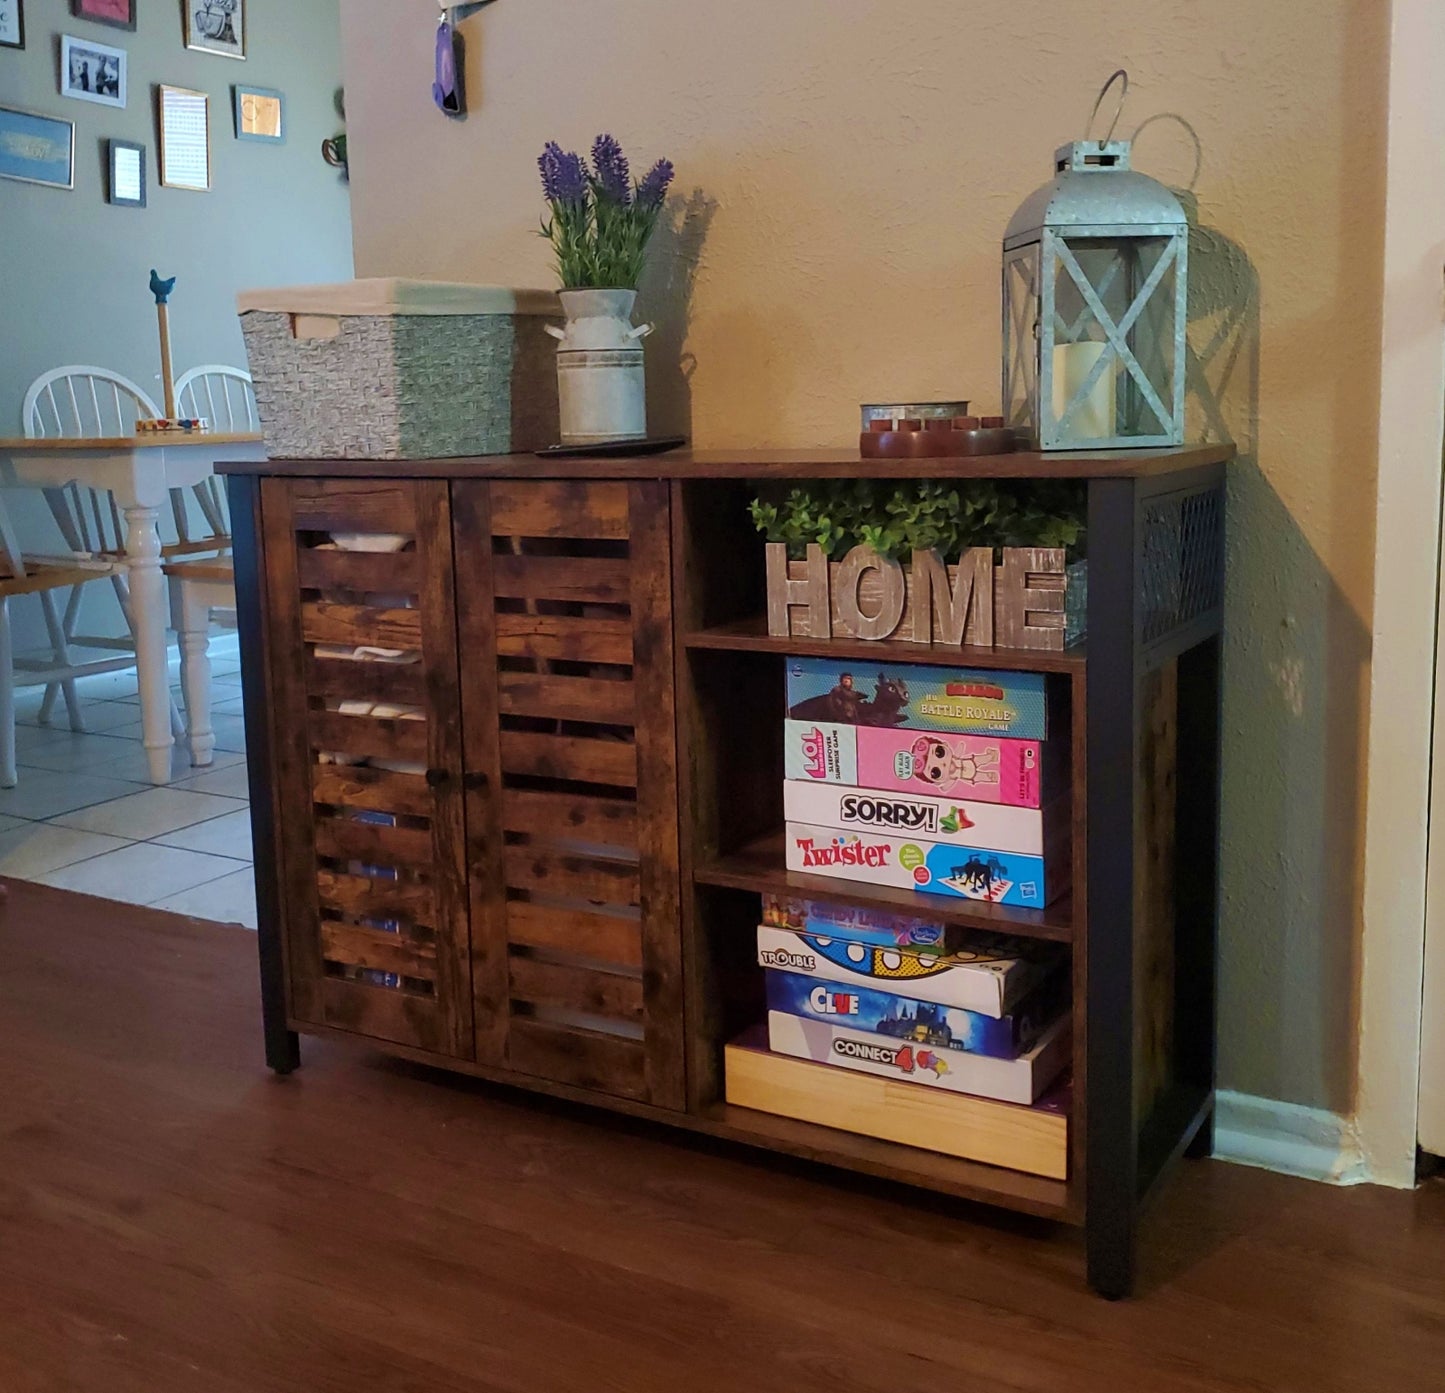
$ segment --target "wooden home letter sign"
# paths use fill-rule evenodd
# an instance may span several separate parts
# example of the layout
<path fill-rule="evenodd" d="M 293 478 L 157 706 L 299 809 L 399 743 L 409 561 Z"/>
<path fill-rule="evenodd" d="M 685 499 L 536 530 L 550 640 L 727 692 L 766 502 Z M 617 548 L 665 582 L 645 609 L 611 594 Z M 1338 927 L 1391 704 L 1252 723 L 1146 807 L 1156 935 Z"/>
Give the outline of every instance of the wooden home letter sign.
<path fill-rule="evenodd" d="M 1061 650 L 1078 635 L 1067 626 L 1066 609 L 1082 614 L 1082 604 L 1075 604 L 1084 582 L 1083 562 L 1067 568 L 1063 549 L 1004 547 L 1002 564 L 995 569 L 992 548 L 975 548 L 963 553 L 957 564 L 946 565 L 936 551 L 915 552 L 907 568 L 865 546 L 854 547 L 838 562 L 829 562 L 819 546 L 810 544 L 804 561 L 789 561 L 784 543 L 769 543 L 766 548 L 769 635 L 785 637 L 895 639 L 919 643 Z"/>

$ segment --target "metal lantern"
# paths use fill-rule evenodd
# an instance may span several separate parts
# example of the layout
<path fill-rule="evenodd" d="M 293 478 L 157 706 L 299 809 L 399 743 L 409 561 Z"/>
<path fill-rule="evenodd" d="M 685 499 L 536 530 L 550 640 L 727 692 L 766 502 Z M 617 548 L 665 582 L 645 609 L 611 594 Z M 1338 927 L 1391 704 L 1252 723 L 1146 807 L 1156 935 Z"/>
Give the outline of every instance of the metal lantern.
<path fill-rule="evenodd" d="M 1026 199 L 1010 221 L 1003 242 L 1003 404 L 1008 425 L 1026 430 L 1044 451 L 1178 445 L 1183 442 L 1188 226 L 1183 207 L 1168 187 L 1130 168 L 1130 141 L 1112 139 L 1113 126 L 1103 139 L 1067 143 L 1055 152 L 1055 178 Z M 1114 81 L 1128 78 L 1121 69 L 1107 82 L 1094 111 Z"/>

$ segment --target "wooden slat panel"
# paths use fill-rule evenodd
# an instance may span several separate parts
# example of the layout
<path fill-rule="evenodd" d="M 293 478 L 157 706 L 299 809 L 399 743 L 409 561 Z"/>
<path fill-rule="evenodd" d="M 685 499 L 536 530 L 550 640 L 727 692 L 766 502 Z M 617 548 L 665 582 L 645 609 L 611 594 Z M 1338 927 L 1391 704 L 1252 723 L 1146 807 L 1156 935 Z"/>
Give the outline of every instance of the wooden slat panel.
<path fill-rule="evenodd" d="M 416 1047 L 436 1053 L 450 1053 L 440 1022 L 435 997 L 347 982 L 329 977 L 323 980 L 324 1023 L 349 1033 Z"/>
<path fill-rule="evenodd" d="M 499 709 L 504 714 L 538 716 L 561 720 L 592 722 L 629 726 L 634 721 L 634 695 L 632 682 L 625 681 L 507 672 L 499 672 L 497 676 Z"/>
<path fill-rule="evenodd" d="M 555 736 L 546 733 L 502 731 L 500 735 L 502 767 L 506 773 L 635 788 L 637 780 L 636 750 L 630 742 Z"/>
<path fill-rule="evenodd" d="M 384 811 L 419 816 L 429 816 L 434 796 L 422 776 L 365 767 L 330 765 L 312 765 L 313 799 L 315 803 L 337 807 Z"/>
<path fill-rule="evenodd" d="M 393 663 L 344 659 L 319 658 L 312 655 L 307 659 L 306 686 L 311 695 L 341 699 L 365 700 L 421 706 L 425 699 L 425 678 L 421 663 Z"/>
<path fill-rule="evenodd" d="M 625 539 L 628 535 L 628 497 L 626 484 L 571 481 L 545 482 L 504 482 L 497 482 L 491 488 L 491 528 L 494 536 L 583 538 L 588 539 Z"/>
<path fill-rule="evenodd" d="M 435 928 L 436 917 L 432 887 L 422 882 L 378 880 L 321 869 L 315 872 L 315 883 L 321 905 L 340 914 L 355 918 L 395 918 Z"/>
<path fill-rule="evenodd" d="M 502 779 L 499 760 L 494 616 L 489 483 L 459 481 L 452 486 L 451 505 L 457 594 L 465 597 L 456 614 L 462 681 L 461 688 L 464 767 L 469 775 L 465 793 L 465 828 L 471 927 L 471 968 L 475 1057 L 481 1063 L 500 1066 L 505 1062 L 509 1014 L 506 910 L 503 892 L 503 838 L 500 815 Z"/>
<path fill-rule="evenodd" d="M 630 485 L 633 580 L 632 612 L 635 650 L 634 680 L 639 721 L 635 732 L 638 781 L 638 833 L 646 1009 L 646 1071 L 650 1101 L 660 1106 L 682 1109 L 686 1103 L 686 1080 L 679 855 L 678 745 L 675 724 L 675 685 L 671 594 L 672 580 L 669 491 L 663 482 Z"/>
<path fill-rule="evenodd" d="M 628 603 L 631 595 L 629 561 L 620 558 L 556 557 L 517 555 L 495 555 L 492 560 L 494 594 L 499 597 L 564 601 L 588 601 L 598 603 Z"/>
<path fill-rule="evenodd" d="M 573 840 L 636 849 L 636 803 L 622 799 L 597 798 L 573 794 L 506 789 L 502 798 L 502 824 L 505 830 L 546 838 Z"/>
<path fill-rule="evenodd" d="M 636 918 L 585 912 L 518 900 L 507 903 L 507 928 L 509 940 L 514 945 L 573 953 L 599 961 L 629 967 L 640 967 L 642 963 L 641 928 Z"/>
<path fill-rule="evenodd" d="M 511 1023 L 508 1045 L 508 1064 L 518 1071 L 621 1097 L 646 1099 L 647 1093 L 642 1042 L 591 1031 L 569 1029 L 519 1018 Z"/>
<path fill-rule="evenodd" d="M 323 957 L 327 960 L 427 980 L 434 979 L 436 968 L 435 945 L 428 943 L 420 943 L 408 937 L 362 926 L 327 920 L 320 925 Z"/>
<path fill-rule="evenodd" d="M 288 482 L 293 512 L 293 527 L 297 530 L 333 531 L 363 533 L 414 533 L 416 520 L 415 483 L 397 480 L 321 479 L 300 478 Z"/>
<path fill-rule="evenodd" d="M 351 716 L 336 712 L 312 712 L 307 716 L 312 747 L 320 751 L 330 751 L 348 755 L 425 763 L 428 750 L 428 721 L 379 719 L 367 716 Z"/>
<path fill-rule="evenodd" d="M 513 954 L 510 966 L 510 988 L 513 999 L 537 1005 L 553 1006 L 583 1013 L 639 1023 L 642 1017 L 642 984 L 640 978 L 545 962 Z"/>
<path fill-rule="evenodd" d="M 422 617 L 418 609 L 385 609 L 312 601 L 301 604 L 302 637 L 308 642 L 342 644 L 354 646 L 368 645 L 397 650 L 416 650 L 422 647 Z"/>
<path fill-rule="evenodd" d="M 512 846 L 504 849 L 505 882 L 508 887 L 546 895 L 624 906 L 637 905 L 639 897 L 638 867 L 627 863 L 602 861 L 584 857 L 550 853 L 527 847 Z"/>
<path fill-rule="evenodd" d="M 624 619 L 603 619 L 523 614 L 497 614 L 494 619 L 496 650 L 498 655 L 624 665 L 632 663 L 633 647 L 631 623 Z"/>
<path fill-rule="evenodd" d="M 431 832 L 422 829 L 374 825 L 345 818 L 323 817 L 317 819 L 315 832 L 318 855 L 332 859 L 351 860 L 424 872 L 431 869 L 434 855 Z"/>
<path fill-rule="evenodd" d="M 303 547 L 298 549 L 297 563 L 298 577 L 302 587 L 320 589 L 338 588 L 359 591 L 397 594 L 417 594 L 420 572 L 418 553 L 414 551 L 384 553 L 329 550 Z"/>

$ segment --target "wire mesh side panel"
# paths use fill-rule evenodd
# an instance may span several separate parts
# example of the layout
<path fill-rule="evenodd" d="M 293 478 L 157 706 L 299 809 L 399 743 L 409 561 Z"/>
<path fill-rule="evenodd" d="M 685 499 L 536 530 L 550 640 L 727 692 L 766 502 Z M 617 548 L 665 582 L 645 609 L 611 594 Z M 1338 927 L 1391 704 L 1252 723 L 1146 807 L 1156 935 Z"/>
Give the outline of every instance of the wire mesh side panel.
<path fill-rule="evenodd" d="M 1222 483 L 1147 497 L 1141 501 L 1139 581 L 1140 643 L 1146 650 L 1165 644 L 1176 648 L 1186 632 L 1217 629 L 1223 601 L 1224 491 Z"/>

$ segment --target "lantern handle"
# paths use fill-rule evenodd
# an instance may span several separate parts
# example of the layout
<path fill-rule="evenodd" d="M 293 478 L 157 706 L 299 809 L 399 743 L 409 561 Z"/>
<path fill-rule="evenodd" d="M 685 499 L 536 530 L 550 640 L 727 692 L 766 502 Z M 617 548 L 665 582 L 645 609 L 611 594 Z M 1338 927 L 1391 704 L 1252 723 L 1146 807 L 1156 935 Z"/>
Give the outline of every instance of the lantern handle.
<path fill-rule="evenodd" d="M 1122 85 L 1113 119 L 1105 135 L 1098 143 L 1101 148 L 1111 140 L 1117 127 L 1128 92 L 1129 82 L 1127 70 L 1119 67 L 1108 79 L 1099 92 L 1087 123 L 1084 138 L 1085 143 L 1089 140 L 1089 135 L 1100 108 L 1109 89 L 1122 78 Z"/>

